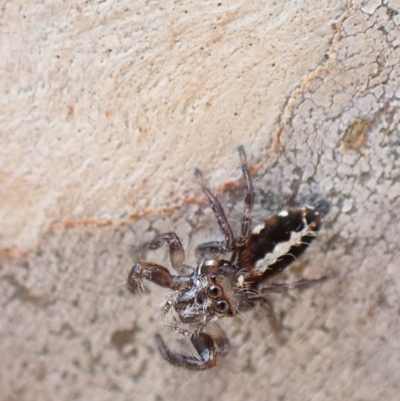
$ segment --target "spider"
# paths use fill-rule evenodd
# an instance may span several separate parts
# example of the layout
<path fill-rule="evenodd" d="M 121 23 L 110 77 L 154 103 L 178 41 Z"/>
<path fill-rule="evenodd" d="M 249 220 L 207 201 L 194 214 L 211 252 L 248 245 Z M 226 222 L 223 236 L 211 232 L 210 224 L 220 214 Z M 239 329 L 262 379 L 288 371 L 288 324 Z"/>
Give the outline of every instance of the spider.
<path fill-rule="evenodd" d="M 200 170 L 195 168 L 194 174 L 210 204 L 225 241 L 214 241 L 201 244 L 195 249 L 198 265 L 194 269 L 184 265 L 185 254 L 179 237 L 173 232 L 161 234 L 145 245 L 146 249 L 154 250 L 168 244 L 171 264 L 178 274 L 173 276 L 165 266 L 142 260 L 134 265 L 128 275 L 128 289 L 134 294 L 143 289 L 143 279 L 173 291 L 164 304 L 163 312 L 172 314 L 171 325 L 178 333 L 189 338 L 197 355 L 182 354 L 170 350 L 160 335 L 156 333 L 155 338 L 160 354 L 170 364 L 192 370 L 202 370 L 211 368 L 216 365 L 218 357 L 226 354 L 229 349 L 229 341 L 223 331 L 216 325 L 207 325 L 225 317 L 232 317 L 260 306 L 265 309 L 272 329 L 279 339 L 279 325 L 266 294 L 284 292 L 288 290 L 308 288 L 327 279 L 325 276 L 317 279 L 278 284 L 268 282 L 272 277 L 280 273 L 307 248 L 314 239 L 322 223 L 323 216 L 329 211 L 329 203 L 323 199 L 312 206 L 291 209 L 270 217 L 252 230 L 252 221 L 251 214 L 254 201 L 254 191 L 243 146 L 238 147 L 246 189 L 244 199 L 244 210 L 239 237 L 234 235 L 220 202 L 207 186 Z M 221 258 L 227 254 L 231 254 L 229 259 Z"/>

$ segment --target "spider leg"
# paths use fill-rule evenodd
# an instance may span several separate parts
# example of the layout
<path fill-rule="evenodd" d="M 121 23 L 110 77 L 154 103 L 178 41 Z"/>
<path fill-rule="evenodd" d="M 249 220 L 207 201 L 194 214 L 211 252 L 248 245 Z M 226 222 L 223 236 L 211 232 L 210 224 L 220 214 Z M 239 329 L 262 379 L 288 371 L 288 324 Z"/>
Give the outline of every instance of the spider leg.
<path fill-rule="evenodd" d="M 169 288 L 173 290 L 177 290 L 190 283 L 191 276 L 177 276 L 171 275 L 168 269 L 164 266 L 149 262 L 142 261 L 135 264 L 130 271 L 127 282 L 128 284 L 128 288 L 132 293 L 136 293 L 143 289 L 142 280 L 148 280 L 162 287 Z"/>
<path fill-rule="evenodd" d="M 323 276 L 323 277 L 316 279 L 307 280 L 303 279 L 296 282 L 288 283 L 274 284 L 276 283 L 262 283 L 258 284 L 258 289 L 260 293 L 280 293 L 288 291 L 292 289 L 303 289 L 310 288 L 318 284 L 327 280 L 328 278 L 327 276 Z"/>
<path fill-rule="evenodd" d="M 216 255 L 224 252 L 225 250 L 225 242 L 217 241 L 211 241 L 213 242 L 208 242 L 201 244 L 196 247 L 195 252 L 198 261 L 204 257 L 208 254 Z"/>
<path fill-rule="evenodd" d="M 284 341 L 280 333 L 280 324 L 274 312 L 272 303 L 266 298 L 260 296 L 259 301 L 259 302 L 261 306 L 266 311 L 268 320 L 276 341 L 280 344 Z"/>
<path fill-rule="evenodd" d="M 312 287 L 317 284 L 325 281 L 329 278 L 326 275 L 318 279 L 306 280 L 300 280 L 296 282 L 292 283 L 284 283 L 280 284 L 268 283 L 262 283 L 258 284 L 258 290 L 260 294 L 265 293 L 280 293 L 288 291 L 292 289 L 304 289 Z M 266 298 L 262 296 L 255 299 L 266 310 L 268 319 L 274 335 L 278 342 L 278 343 L 282 343 L 283 340 L 279 332 L 280 326 L 279 322 L 274 312 L 272 303 Z"/>
<path fill-rule="evenodd" d="M 166 346 L 160 334 L 155 334 L 155 339 L 160 353 L 165 360 L 174 366 L 183 367 L 190 370 L 203 370 L 211 368 L 216 364 L 217 347 L 211 336 L 203 332 L 190 334 L 190 338 L 191 342 L 199 356 L 200 359 L 194 357 L 173 352 Z"/>
<path fill-rule="evenodd" d="M 230 348 L 230 343 L 228 338 L 226 334 L 223 330 L 217 323 L 213 323 L 211 329 L 210 327 L 209 331 L 212 335 L 213 340 L 217 348 L 218 354 L 219 355 L 225 355 L 229 352 Z"/>
<path fill-rule="evenodd" d="M 171 232 L 161 234 L 156 237 L 150 242 L 143 245 L 143 247 L 147 249 L 154 250 L 162 247 L 166 242 L 169 248 L 170 256 L 171 263 L 174 269 L 181 274 L 187 273 L 187 267 L 183 265 L 185 258 L 185 253 L 180 240 L 176 233 Z"/>
<path fill-rule="evenodd" d="M 225 240 L 225 244 L 219 243 L 207 243 L 199 246 L 195 253 L 202 255 L 208 252 L 207 248 L 214 253 L 217 247 L 219 248 L 219 252 L 230 251 L 245 245 L 251 233 L 251 214 L 254 201 L 254 190 L 250 174 L 248 169 L 246 156 L 243 145 L 239 145 L 238 149 L 242 165 L 242 170 L 246 185 L 246 191 L 244 201 L 244 210 L 241 230 L 241 234 L 239 238 L 235 238 L 224 211 L 219 201 L 206 185 L 203 176 L 199 169 L 195 168 L 194 173 L 197 178 L 204 193 L 208 199 L 215 216 L 218 222 L 220 229 L 224 236 Z M 220 244 L 224 245 L 222 248 Z"/>
<path fill-rule="evenodd" d="M 240 157 L 241 159 L 243 175 L 245 180 L 246 187 L 246 191 L 244 199 L 244 210 L 241 230 L 241 234 L 239 238 L 235 239 L 235 247 L 241 247 L 245 245 L 251 233 L 251 215 L 254 202 L 254 190 L 251 177 L 248 169 L 246 155 L 244 149 L 241 144 L 238 148 Z"/>
<path fill-rule="evenodd" d="M 228 338 L 224 331 L 218 324 L 214 322 L 208 330 L 210 336 L 213 340 L 219 355 L 226 355 L 229 351 L 230 347 L 230 343 Z M 173 330 L 177 331 L 181 336 L 191 336 L 199 332 L 199 329 L 193 331 L 186 329 L 175 320 L 173 320 L 171 325 Z"/>
<path fill-rule="evenodd" d="M 225 240 L 225 249 L 230 251 L 233 247 L 235 240 L 232 230 L 229 224 L 223 209 L 219 201 L 206 185 L 205 181 L 200 170 L 196 168 L 194 171 L 196 177 L 199 181 L 201 187 L 204 193 L 208 199 L 214 214 L 218 222 L 221 231 L 224 236 Z"/>

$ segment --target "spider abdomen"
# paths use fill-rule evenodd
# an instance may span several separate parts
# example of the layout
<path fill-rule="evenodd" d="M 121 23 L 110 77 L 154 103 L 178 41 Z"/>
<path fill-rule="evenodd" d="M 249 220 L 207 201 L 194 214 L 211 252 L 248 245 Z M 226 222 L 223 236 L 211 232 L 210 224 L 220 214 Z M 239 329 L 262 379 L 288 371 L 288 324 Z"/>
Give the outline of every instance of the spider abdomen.
<path fill-rule="evenodd" d="M 276 215 L 270 217 L 265 220 L 264 224 L 257 226 L 253 231 L 246 246 L 241 249 L 238 256 L 238 265 L 244 267 L 260 282 L 279 273 L 304 252 L 313 240 L 322 223 L 323 213 L 310 206 L 283 211 Z"/>

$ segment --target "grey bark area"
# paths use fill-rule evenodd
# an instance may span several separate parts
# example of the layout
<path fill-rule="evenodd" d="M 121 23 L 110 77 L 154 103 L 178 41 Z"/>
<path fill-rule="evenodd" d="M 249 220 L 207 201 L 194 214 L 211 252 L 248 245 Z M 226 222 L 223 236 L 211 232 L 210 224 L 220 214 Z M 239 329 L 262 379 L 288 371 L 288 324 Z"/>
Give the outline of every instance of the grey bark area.
<path fill-rule="evenodd" d="M 239 139 L 246 149 L 252 168 L 256 193 L 255 223 L 289 205 L 309 203 L 318 198 L 330 200 L 332 207 L 320 233 L 310 248 L 277 282 L 330 275 L 330 280 L 317 287 L 274 296 L 273 301 L 282 326 L 283 344 L 276 344 L 264 313 L 259 309 L 238 319 L 220 322 L 233 344 L 230 352 L 210 371 L 195 373 L 171 367 L 158 355 L 153 336 L 160 332 L 173 348 L 188 350 L 186 343 L 172 334 L 161 313 L 160 306 L 168 292 L 147 284 L 142 296 L 130 296 L 125 287 L 127 273 L 135 261 L 142 258 L 169 266 L 165 249 L 142 255 L 139 245 L 160 233 L 173 230 L 182 238 L 187 254 L 187 263 L 194 265 L 193 250 L 198 243 L 220 238 L 217 226 L 194 180 L 188 177 L 186 188 L 178 176 L 169 176 L 168 169 L 162 170 L 163 159 L 157 160 L 160 168 L 152 173 L 158 186 L 149 190 L 154 196 L 179 183 L 175 193 L 191 195 L 172 209 L 158 202 L 151 212 L 128 218 L 121 213 L 120 218 L 60 219 L 59 223 L 45 225 L 28 251 L 21 251 L 17 241 L 13 247 L 3 233 L 5 247 L 1 248 L 0 281 L 0 398 L 7 401 L 28 400 L 231 400 L 308 400 L 317 401 L 398 399 L 400 392 L 400 310 L 399 306 L 400 214 L 400 5 L 394 1 L 352 1 L 343 9 L 336 21 L 326 57 L 291 88 L 291 93 L 279 104 L 280 110 L 274 140 L 271 131 L 248 131 Z M 216 142 L 224 144 L 222 151 L 216 151 L 209 136 L 206 156 L 217 165 L 194 158 L 213 188 L 229 179 L 241 177 L 235 141 L 226 136 Z M 234 181 L 227 181 L 217 191 L 236 230 L 242 208 L 241 187 Z M 193 166 L 185 160 L 185 168 L 190 176 Z M 151 176 L 145 179 L 145 186 L 152 186 Z M 195 150 L 189 137 L 184 140 Z"/>

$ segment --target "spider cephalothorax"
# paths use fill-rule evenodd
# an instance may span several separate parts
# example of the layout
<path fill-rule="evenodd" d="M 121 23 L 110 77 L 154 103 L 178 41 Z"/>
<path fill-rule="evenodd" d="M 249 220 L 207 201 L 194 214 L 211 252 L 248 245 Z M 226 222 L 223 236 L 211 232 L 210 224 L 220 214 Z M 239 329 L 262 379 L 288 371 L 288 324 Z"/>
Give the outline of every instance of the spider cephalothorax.
<path fill-rule="evenodd" d="M 275 284 L 269 282 L 270 278 L 281 272 L 306 249 L 315 237 L 321 225 L 323 216 L 329 211 L 329 202 L 322 200 L 312 206 L 290 209 L 268 218 L 260 225 L 251 230 L 251 212 L 254 200 L 254 192 L 243 147 L 239 145 L 239 150 L 246 187 L 245 204 L 240 236 L 235 237 L 220 203 L 206 185 L 201 173 L 197 168 L 195 174 L 199 181 L 203 191 L 208 199 L 225 240 L 202 243 L 196 249 L 198 268 L 192 269 L 184 265 L 184 251 L 178 236 L 172 232 L 161 234 L 145 246 L 149 249 L 157 249 L 166 243 L 169 247 L 172 266 L 180 275 L 171 275 L 168 269 L 164 266 L 144 261 L 139 262 L 132 267 L 128 277 L 128 289 L 135 294 L 142 288 L 142 281 L 147 280 L 173 291 L 165 303 L 162 311 L 171 315 L 171 326 L 181 334 L 189 337 L 198 356 L 186 355 L 170 351 L 159 334 L 156 335 L 156 341 L 161 354 L 169 362 L 174 365 L 196 370 L 208 369 L 215 366 L 218 355 L 224 355 L 229 348 L 229 342 L 222 330 L 214 325 L 212 333 L 206 332 L 208 324 L 224 317 L 233 317 L 239 313 L 261 306 L 265 309 L 273 331 L 277 334 L 279 326 L 273 312 L 272 306 L 266 296 L 267 293 L 282 292 L 296 288 L 307 288 L 325 280 L 325 277 L 313 280 L 302 280 L 292 283 Z M 230 254 L 230 259 L 226 260 L 218 256 Z"/>

